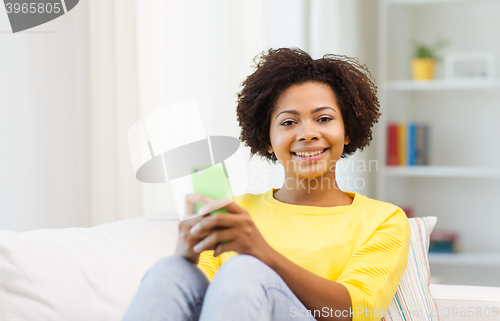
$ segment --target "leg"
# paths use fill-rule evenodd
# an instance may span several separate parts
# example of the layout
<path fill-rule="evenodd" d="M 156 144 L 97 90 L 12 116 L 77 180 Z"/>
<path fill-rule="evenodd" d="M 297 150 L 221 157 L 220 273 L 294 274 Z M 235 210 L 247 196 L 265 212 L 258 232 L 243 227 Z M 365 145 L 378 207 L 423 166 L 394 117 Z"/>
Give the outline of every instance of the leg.
<path fill-rule="evenodd" d="M 140 286 L 127 311 L 122 321 L 171 321 L 198 320 L 203 300 L 209 281 L 205 274 L 193 263 L 181 256 L 175 255 L 160 258 L 148 271 L 142 279 Z"/>
<path fill-rule="evenodd" d="M 256 321 L 267 320 L 279 321 L 288 320 L 317 320 L 307 313 L 307 309 L 289 288 L 280 276 L 274 270 L 258 259 L 250 255 L 241 254 L 231 258 L 221 266 L 215 275 L 207 290 L 201 311 L 200 320 L 207 321 L 213 320 L 222 321 L 227 320 Z"/>

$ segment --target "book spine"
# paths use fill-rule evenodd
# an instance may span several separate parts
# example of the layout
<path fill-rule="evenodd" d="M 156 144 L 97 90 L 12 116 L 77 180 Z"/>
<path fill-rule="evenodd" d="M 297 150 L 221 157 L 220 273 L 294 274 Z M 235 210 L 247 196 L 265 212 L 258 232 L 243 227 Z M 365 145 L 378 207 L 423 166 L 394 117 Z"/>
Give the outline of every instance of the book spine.
<path fill-rule="evenodd" d="M 410 167 L 416 165 L 416 125 L 414 122 L 410 122 L 407 127 L 408 131 L 407 138 L 408 139 L 407 146 L 407 163 Z"/>
<path fill-rule="evenodd" d="M 398 165 L 402 166 L 407 165 L 407 156 L 406 158 L 407 150 L 407 138 L 406 140 L 407 132 L 407 127 L 405 123 L 402 123 L 398 124 L 398 139 L 397 137 L 398 143 Z"/>
<path fill-rule="evenodd" d="M 416 127 L 416 156 L 415 154 L 416 160 L 416 165 L 424 165 L 423 158 L 423 148 L 424 150 L 423 142 L 424 144 L 423 137 L 423 125 L 419 123 Z"/>
<path fill-rule="evenodd" d="M 423 144 L 422 142 L 423 147 L 422 158 L 423 165 L 429 165 L 429 127 L 428 125 L 424 125 L 423 128 L 423 132 L 422 136 Z"/>
<path fill-rule="evenodd" d="M 397 132 L 398 128 L 396 123 L 392 123 L 388 125 L 387 146 L 387 165 L 398 165 L 398 149 Z"/>

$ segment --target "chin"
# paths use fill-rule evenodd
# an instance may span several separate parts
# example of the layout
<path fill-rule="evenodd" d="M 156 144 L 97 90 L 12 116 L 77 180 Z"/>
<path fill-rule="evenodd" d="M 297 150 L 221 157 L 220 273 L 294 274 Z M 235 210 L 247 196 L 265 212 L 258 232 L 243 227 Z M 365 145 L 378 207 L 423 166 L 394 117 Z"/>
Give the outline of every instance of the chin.
<path fill-rule="evenodd" d="M 323 178 L 321 177 L 327 174 L 327 172 L 315 172 L 311 173 L 305 172 L 301 172 L 296 174 L 299 178 L 310 179 L 314 178 L 321 179 Z"/>

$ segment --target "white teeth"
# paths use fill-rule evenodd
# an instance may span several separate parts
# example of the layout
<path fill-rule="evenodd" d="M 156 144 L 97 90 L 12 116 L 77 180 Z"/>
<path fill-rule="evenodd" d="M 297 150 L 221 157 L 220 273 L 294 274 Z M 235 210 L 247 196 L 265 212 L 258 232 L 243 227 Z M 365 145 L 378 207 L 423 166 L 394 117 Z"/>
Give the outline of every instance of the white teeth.
<path fill-rule="evenodd" d="M 321 150 L 312 152 L 307 152 L 295 153 L 298 155 L 302 157 L 309 157 L 317 155 L 322 153 L 325 150 Z"/>

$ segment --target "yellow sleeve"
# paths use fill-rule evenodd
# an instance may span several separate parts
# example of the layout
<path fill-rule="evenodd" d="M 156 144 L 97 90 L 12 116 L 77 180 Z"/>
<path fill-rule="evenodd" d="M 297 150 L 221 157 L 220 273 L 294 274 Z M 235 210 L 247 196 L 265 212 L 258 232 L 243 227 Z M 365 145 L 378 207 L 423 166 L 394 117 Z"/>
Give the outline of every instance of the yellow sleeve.
<path fill-rule="evenodd" d="M 370 239 L 351 256 L 337 281 L 346 287 L 351 297 L 352 311 L 352 321 L 368 321 L 381 320 L 395 294 L 400 281 L 407 267 L 410 242 L 410 229 L 407 217 L 403 210 L 399 209 L 378 227 Z"/>
<path fill-rule="evenodd" d="M 202 251 L 200 254 L 199 261 L 197 265 L 205 274 L 208 278 L 211 281 L 216 272 L 220 266 L 221 264 L 221 260 L 220 262 L 221 254 L 217 257 L 213 257 L 214 251 L 215 250 L 205 250 L 207 251 Z"/>
<path fill-rule="evenodd" d="M 216 272 L 221 265 L 221 254 L 217 258 L 213 257 L 214 250 L 207 250 L 200 253 L 199 261 L 197 265 L 205 274 L 211 282 Z M 237 196 L 232 196 L 232 201 L 238 203 L 243 195 L 239 195 Z"/>

